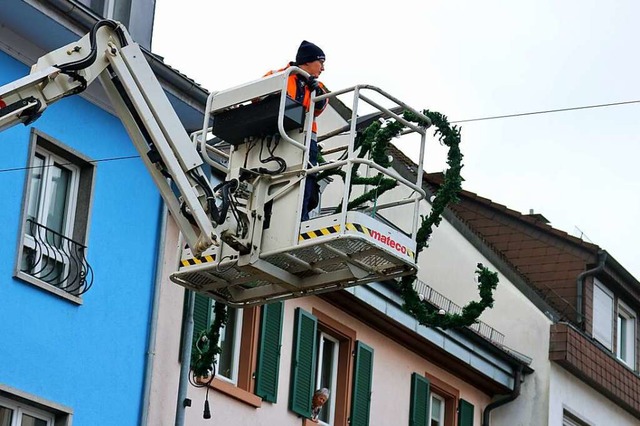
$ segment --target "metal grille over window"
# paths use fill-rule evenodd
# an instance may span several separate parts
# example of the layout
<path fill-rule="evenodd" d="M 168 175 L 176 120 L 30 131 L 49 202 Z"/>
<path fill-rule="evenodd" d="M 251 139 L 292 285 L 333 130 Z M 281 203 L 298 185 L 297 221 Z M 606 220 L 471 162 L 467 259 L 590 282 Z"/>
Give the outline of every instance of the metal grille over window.
<path fill-rule="evenodd" d="M 92 269 L 87 260 L 87 233 L 95 167 L 90 160 L 37 130 L 32 130 L 32 136 L 28 180 L 24 196 L 23 222 L 24 226 L 16 268 L 18 277 L 45 290 L 53 292 L 63 297 L 69 295 L 71 301 L 87 292 L 92 285 L 94 277 Z"/>
<path fill-rule="evenodd" d="M 86 258 L 86 246 L 76 242 L 49 228 L 37 223 L 31 219 L 27 219 L 27 231 L 30 237 L 24 249 L 21 271 L 74 295 L 78 296 L 88 291 L 93 282 L 93 271 Z"/>

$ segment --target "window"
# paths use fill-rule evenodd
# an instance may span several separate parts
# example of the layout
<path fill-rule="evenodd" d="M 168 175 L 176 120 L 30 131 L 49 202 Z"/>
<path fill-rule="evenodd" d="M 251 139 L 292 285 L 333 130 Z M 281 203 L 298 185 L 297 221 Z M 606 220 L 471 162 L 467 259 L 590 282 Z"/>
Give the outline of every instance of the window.
<path fill-rule="evenodd" d="M 636 342 L 637 316 L 634 310 L 620 300 L 606 287 L 598 280 L 594 278 L 593 295 L 593 337 L 614 353 L 619 360 L 632 369 L 636 370 Z M 616 332 L 614 341 L 614 326 Z"/>
<path fill-rule="evenodd" d="M 236 384 L 238 375 L 238 366 L 239 362 L 242 320 L 243 309 L 227 307 L 227 320 L 226 324 L 220 331 L 220 339 L 218 343 L 221 349 L 217 362 L 216 377 L 221 378 L 229 382 Z M 197 294 L 196 299 L 194 313 L 194 339 L 199 339 L 208 329 L 215 319 L 214 303 L 209 299 Z"/>
<path fill-rule="evenodd" d="M 456 425 L 456 408 L 458 412 L 458 426 L 473 426 L 473 413 L 474 409 L 473 405 L 459 398 L 459 391 L 442 380 L 428 373 L 421 375 L 417 373 L 413 373 L 411 377 L 410 417 L 409 422 L 409 426 L 452 426 Z M 459 406 L 456 407 L 457 402 Z"/>
<path fill-rule="evenodd" d="M 636 314 L 627 306 L 623 303 L 619 301 L 618 305 L 617 338 L 616 353 L 617 357 L 630 367 L 635 370 L 635 353 L 636 331 Z"/>
<path fill-rule="evenodd" d="M 256 407 L 261 407 L 262 401 L 276 402 L 277 398 L 283 307 L 282 301 L 258 307 L 242 309 L 227 308 L 228 318 L 227 323 L 220 333 L 220 341 L 221 353 L 217 361 L 217 371 L 211 387 L 231 397 Z M 214 320 L 214 301 L 200 294 L 196 294 L 194 310 L 194 340 L 203 334 Z"/>
<path fill-rule="evenodd" d="M 444 426 L 445 404 L 445 400 L 440 396 L 432 392 L 431 396 L 430 407 L 429 411 L 430 415 L 430 426 Z"/>
<path fill-rule="evenodd" d="M 596 279 L 594 280 L 593 301 L 593 337 L 610 350 L 613 350 L 613 300 L 614 302 L 613 294 L 601 283 Z"/>
<path fill-rule="evenodd" d="M 0 426 L 70 426 L 72 422 L 73 412 L 70 408 L 58 404 L 5 385 L 0 384 Z"/>
<path fill-rule="evenodd" d="M 217 374 L 222 377 L 234 383 L 238 382 L 237 381 L 240 339 L 240 332 L 242 320 L 242 310 L 228 307 L 227 310 L 227 323 L 220 333 L 220 341 L 219 343 L 221 350 L 220 358 L 218 362 L 218 369 Z"/>
<path fill-rule="evenodd" d="M 311 416 L 311 400 L 315 390 L 325 387 L 330 390 L 330 397 L 321 410 L 319 416 L 319 425 L 332 425 L 349 424 L 353 426 L 367 426 L 369 422 L 370 400 L 373 365 L 373 349 L 361 342 L 357 341 L 355 332 L 317 309 L 313 309 L 313 314 L 298 308 L 295 312 L 293 354 L 292 358 L 289 394 L 289 410 L 307 418 Z"/>
<path fill-rule="evenodd" d="M 71 410 L 67 408 L 51 402 L 46 401 L 41 398 L 32 396 L 12 388 L 0 384 L 0 426 L 70 426 L 72 419 Z"/>
<path fill-rule="evenodd" d="M 54 426 L 54 416 L 51 414 L 41 410 L 36 409 L 27 405 L 17 403 L 8 399 L 0 398 L 0 426 Z"/>
<path fill-rule="evenodd" d="M 89 161 L 35 130 L 32 134 L 31 159 L 28 170 L 23 212 L 24 218 L 22 237 L 16 275 L 36 285 L 66 297 L 76 298 L 88 290 L 92 280 L 92 271 L 86 260 L 86 235 L 93 183 L 94 167 Z"/>
<path fill-rule="evenodd" d="M 563 419 L 562 426 L 588 426 L 588 423 L 587 423 L 571 412 L 564 408 L 563 413 Z"/>
<path fill-rule="evenodd" d="M 131 0 L 90 0 L 90 7 L 104 18 L 112 19 L 120 22 L 126 26 L 129 26 L 131 10 Z"/>
<path fill-rule="evenodd" d="M 317 373 L 315 389 L 328 388 L 326 389 L 335 390 L 337 381 L 339 341 L 323 332 L 318 333 L 317 369 Z M 335 411 L 335 392 L 331 392 L 329 398 L 321 409 L 318 420 L 320 424 L 332 424 L 334 419 Z"/>
<path fill-rule="evenodd" d="M 63 165 L 65 161 L 45 151 L 40 151 L 35 154 L 30 180 L 30 194 L 27 207 L 27 224 L 21 270 L 28 271 L 37 277 L 52 284 L 65 287 L 64 279 L 70 266 L 70 260 L 67 250 L 63 247 L 64 243 L 63 238 L 71 234 L 73 223 L 73 204 L 77 195 L 77 168 L 72 165 Z"/>

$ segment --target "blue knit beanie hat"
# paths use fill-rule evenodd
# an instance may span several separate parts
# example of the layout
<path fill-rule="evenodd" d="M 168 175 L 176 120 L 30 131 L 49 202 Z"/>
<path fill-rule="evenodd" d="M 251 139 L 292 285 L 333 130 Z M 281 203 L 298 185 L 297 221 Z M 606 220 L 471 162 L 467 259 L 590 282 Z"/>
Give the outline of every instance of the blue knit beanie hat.
<path fill-rule="evenodd" d="M 303 40 L 298 49 L 296 56 L 296 64 L 301 65 L 318 60 L 325 60 L 325 55 L 323 51 L 316 45 L 310 42 Z"/>

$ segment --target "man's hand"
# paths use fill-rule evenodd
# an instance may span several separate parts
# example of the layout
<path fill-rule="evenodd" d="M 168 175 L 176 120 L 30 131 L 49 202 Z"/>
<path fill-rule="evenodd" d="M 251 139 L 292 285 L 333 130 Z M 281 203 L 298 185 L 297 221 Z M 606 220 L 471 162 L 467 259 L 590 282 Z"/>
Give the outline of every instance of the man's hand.
<path fill-rule="evenodd" d="M 316 77 L 310 76 L 307 80 L 307 86 L 313 91 L 318 91 L 316 90 L 320 88 L 320 83 L 317 79 Z"/>

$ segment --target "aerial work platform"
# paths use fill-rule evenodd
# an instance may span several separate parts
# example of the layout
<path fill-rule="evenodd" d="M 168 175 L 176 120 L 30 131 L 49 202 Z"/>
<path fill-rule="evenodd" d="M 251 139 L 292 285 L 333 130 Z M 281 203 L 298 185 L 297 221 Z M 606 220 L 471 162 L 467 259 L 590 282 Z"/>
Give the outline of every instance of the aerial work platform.
<path fill-rule="evenodd" d="M 421 186 L 426 128 L 406 121 L 393 111 L 408 110 L 429 122 L 423 115 L 379 89 L 371 86 L 360 86 L 313 97 L 308 113 L 285 95 L 287 80 L 291 73 L 307 74 L 294 66 L 285 71 L 225 91 L 212 93 L 208 99 L 203 129 L 192 136 L 206 162 L 226 175 L 225 183 L 234 182 L 227 223 L 216 228 L 218 245 L 196 256 L 190 249 L 184 248 L 179 269 L 169 277 L 174 282 L 231 306 L 243 307 L 327 292 L 375 281 L 386 280 L 416 273 L 416 241 L 419 201 L 426 196 Z M 390 117 L 402 122 L 408 131 L 419 135 L 420 162 L 416 182 L 407 181 L 392 169 L 383 167 L 366 157 L 360 158 L 355 142 L 358 131 L 359 105 L 362 101 L 376 109 L 379 117 Z M 333 123 L 330 138 L 324 139 L 323 163 L 314 166 L 308 162 L 314 102 L 332 98 L 349 94 L 353 99 L 351 119 Z M 361 189 L 351 183 L 356 173 L 393 179 L 399 184 L 378 201 L 347 210 L 348 203 L 371 187 Z M 307 221 L 300 221 L 306 177 L 339 170 L 342 176 L 335 174 L 324 180 L 320 205 Z M 403 209 L 404 227 L 395 226 L 384 214 L 395 209 Z M 369 90 L 393 105 L 387 108 L 366 95 Z"/>
<path fill-rule="evenodd" d="M 139 47 L 120 23 L 101 19 L 86 36 L 39 58 L 29 75 L 0 87 L 0 130 L 37 120 L 52 103 L 85 90 L 94 80 L 99 79 L 181 233 L 184 244 L 179 270 L 169 276 L 172 281 L 229 305 L 243 307 L 335 290 L 374 281 L 391 279 L 416 272 L 416 246 L 420 201 L 426 196 L 422 188 L 423 163 L 428 118 L 375 86 L 361 85 L 329 93 L 312 93 L 308 108 L 287 97 L 289 78 L 307 79 L 311 76 L 297 66 L 227 90 L 211 93 L 207 101 L 202 129 L 189 136 Z M 407 129 L 401 134 L 416 137 L 419 162 L 414 182 L 404 179 L 383 160 L 385 150 L 377 149 L 376 162 L 362 142 L 362 132 L 369 123 L 386 118 L 394 119 Z M 330 105 L 318 119 L 325 145 L 317 165 L 310 158 L 316 102 L 328 100 Z M 307 220 L 301 221 L 306 183 L 317 185 L 321 198 Z M 413 113 L 423 125 L 412 124 L 399 115 L 404 109 Z M 209 167 L 219 171 L 223 179 L 210 178 Z M 344 97 L 350 97 L 350 112 L 343 102 Z M 375 112 L 364 111 L 361 103 Z"/>
<path fill-rule="evenodd" d="M 242 306 L 321 293 L 362 284 L 376 280 L 391 279 L 416 272 L 415 259 L 415 242 L 408 237 L 362 213 L 349 211 L 345 226 L 340 224 L 339 215 L 321 217 L 304 222 L 297 244 L 282 250 L 263 254 L 256 264 L 243 264 L 237 259 L 218 260 L 216 254 L 199 258 L 185 257 L 178 272 L 172 274 L 171 279 L 177 283 L 218 300 Z"/>

